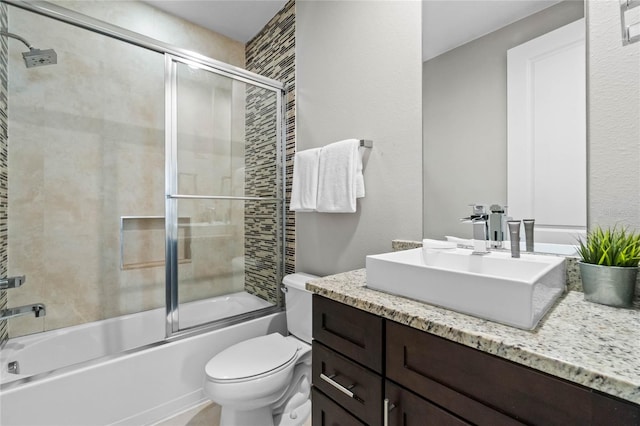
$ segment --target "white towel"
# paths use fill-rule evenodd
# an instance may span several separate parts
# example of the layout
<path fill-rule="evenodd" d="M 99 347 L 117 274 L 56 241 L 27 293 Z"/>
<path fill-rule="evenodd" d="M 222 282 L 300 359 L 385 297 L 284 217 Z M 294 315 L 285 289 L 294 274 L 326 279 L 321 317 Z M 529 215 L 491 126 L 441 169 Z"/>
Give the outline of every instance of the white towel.
<path fill-rule="evenodd" d="M 362 159 L 358 139 L 350 139 L 333 143 L 324 147 L 320 153 L 318 187 L 317 211 L 331 213 L 352 213 L 356 211 L 356 198 L 364 197 L 364 179 L 362 173 Z"/>
<path fill-rule="evenodd" d="M 290 211 L 310 212 L 316 211 L 317 201 L 319 166 L 319 159 L 321 148 L 316 148 L 297 152 L 294 157 L 292 189 L 290 205 Z"/>

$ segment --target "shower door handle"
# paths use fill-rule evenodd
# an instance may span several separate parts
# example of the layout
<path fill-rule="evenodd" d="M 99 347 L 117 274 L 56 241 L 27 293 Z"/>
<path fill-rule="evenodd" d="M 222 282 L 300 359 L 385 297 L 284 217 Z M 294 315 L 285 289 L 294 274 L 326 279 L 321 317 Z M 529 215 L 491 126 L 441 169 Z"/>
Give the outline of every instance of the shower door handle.
<path fill-rule="evenodd" d="M 26 275 L 21 275 L 23 276 L 17 276 L 0 279 L 0 290 L 4 290 L 8 289 L 17 288 L 21 286 L 25 283 L 26 279 Z"/>

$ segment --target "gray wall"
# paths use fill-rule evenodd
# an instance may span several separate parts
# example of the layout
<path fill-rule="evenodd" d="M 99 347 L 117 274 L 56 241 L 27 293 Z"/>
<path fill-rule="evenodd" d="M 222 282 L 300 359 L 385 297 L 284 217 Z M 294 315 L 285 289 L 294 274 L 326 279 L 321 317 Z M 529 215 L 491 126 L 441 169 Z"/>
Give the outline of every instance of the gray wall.
<path fill-rule="evenodd" d="M 421 2 L 302 1 L 296 3 L 296 18 L 297 150 L 304 150 L 348 138 L 373 139 L 374 145 L 365 164 L 366 197 L 358 202 L 358 212 L 353 214 L 297 213 L 296 218 L 296 270 L 323 275 L 364 267 L 365 255 L 390 251 L 391 240 L 395 238 L 420 239 L 422 234 L 421 99 Z"/>
<path fill-rule="evenodd" d="M 604 1 L 588 1 L 587 5 L 588 81 L 588 135 L 589 143 L 588 218 L 589 226 L 623 224 L 640 230 L 640 42 L 623 47 L 621 43 L 620 24 L 620 14 L 618 2 Z"/>
<path fill-rule="evenodd" d="M 442 238 L 446 235 L 472 237 L 471 226 L 460 224 L 459 218 L 469 215 L 469 203 L 506 203 L 507 193 L 507 91 L 506 82 L 507 70 L 506 51 L 511 48 L 583 17 L 584 5 L 579 1 L 566 1 L 436 57 L 423 63 L 424 147 L 424 236 L 430 238 Z"/>

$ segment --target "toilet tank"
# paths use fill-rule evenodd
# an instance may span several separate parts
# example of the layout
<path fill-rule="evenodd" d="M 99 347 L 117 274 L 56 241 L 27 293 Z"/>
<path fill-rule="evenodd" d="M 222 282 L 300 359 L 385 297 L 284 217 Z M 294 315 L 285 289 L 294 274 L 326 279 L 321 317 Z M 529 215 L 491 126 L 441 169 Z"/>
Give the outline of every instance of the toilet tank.
<path fill-rule="evenodd" d="M 310 344 L 312 339 L 312 293 L 305 289 L 305 283 L 310 280 L 320 277 L 305 273 L 296 273 L 294 274 L 286 275 L 283 280 L 283 284 L 286 304 L 286 314 L 287 326 L 289 333 L 302 340 Z"/>

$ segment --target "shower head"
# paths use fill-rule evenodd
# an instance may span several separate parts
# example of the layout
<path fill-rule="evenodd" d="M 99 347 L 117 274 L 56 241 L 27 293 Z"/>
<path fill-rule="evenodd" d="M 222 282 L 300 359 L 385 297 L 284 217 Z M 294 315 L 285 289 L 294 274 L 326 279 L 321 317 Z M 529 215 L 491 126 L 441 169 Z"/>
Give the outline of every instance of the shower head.
<path fill-rule="evenodd" d="M 52 49 L 48 49 L 42 50 L 34 48 L 27 40 L 22 37 L 2 29 L 1 28 L 0 34 L 12 38 L 19 40 L 29 48 L 29 52 L 23 52 L 22 54 L 26 67 L 30 68 L 38 66 L 48 65 L 57 63 L 57 53 Z"/>
<path fill-rule="evenodd" d="M 57 56 L 56 52 L 52 49 L 47 49 L 43 50 L 31 48 L 29 52 L 23 52 L 22 55 L 25 62 L 27 68 L 35 67 L 39 66 L 55 64 L 57 63 Z"/>

